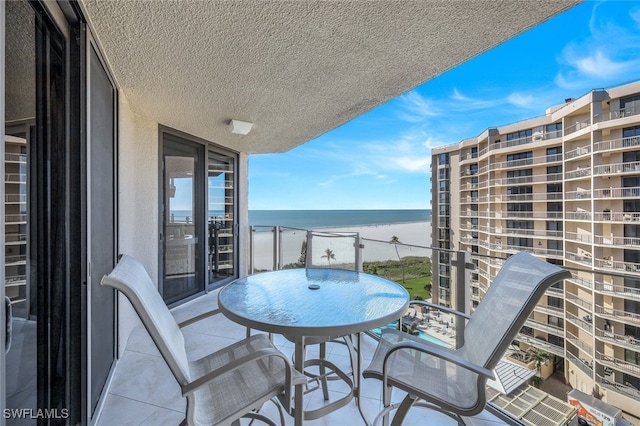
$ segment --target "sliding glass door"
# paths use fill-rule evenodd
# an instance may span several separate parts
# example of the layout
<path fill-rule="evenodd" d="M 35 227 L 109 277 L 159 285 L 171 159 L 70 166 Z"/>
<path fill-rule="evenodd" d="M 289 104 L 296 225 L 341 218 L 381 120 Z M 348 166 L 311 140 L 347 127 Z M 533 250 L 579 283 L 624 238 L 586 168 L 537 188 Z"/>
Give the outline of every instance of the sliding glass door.
<path fill-rule="evenodd" d="M 161 240 L 163 251 L 163 266 L 162 295 L 168 305 L 204 290 L 203 268 L 204 262 L 203 250 L 204 210 L 204 175 L 203 170 L 204 148 L 200 145 L 166 134 L 163 143 L 163 228 L 161 232 Z"/>
<path fill-rule="evenodd" d="M 161 213 L 160 242 L 161 252 L 160 257 L 162 284 L 161 292 L 166 303 L 172 304 L 216 286 L 222 285 L 237 276 L 237 172 L 237 154 L 213 146 L 204 141 L 164 129 L 162 133 L 161 198 L 164 202 L 160 208 Z"/>

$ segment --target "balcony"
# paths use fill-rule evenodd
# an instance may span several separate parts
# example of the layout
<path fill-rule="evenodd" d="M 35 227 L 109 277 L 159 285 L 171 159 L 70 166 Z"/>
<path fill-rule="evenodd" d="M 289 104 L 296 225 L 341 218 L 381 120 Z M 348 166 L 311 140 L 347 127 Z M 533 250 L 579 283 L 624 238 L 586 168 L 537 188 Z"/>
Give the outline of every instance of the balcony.
<path fill-rule="evenodd" d="M 549 353 L 560 357 L 564 357 L 565 351 L 563 347 L 556 345 L 540 339 L 528 335 L 520 332 L 517 336 L 517 340 L 521 341 L 530 345 L 544 350 Z"/>
<path fill-rule="evenodd" d="M 590 377 L 594 376 L 593 375 L 593 367 L 592 362 L 590 363 L 586 360 L 581 359 L 577 357 L 570 352 L 567 352 L 567 359 L 575 365 L 585 374 Z"/>
<path fill-rule="evenodd" d="M 596 334 L 595 332 L 596 339 L 612 344 L 616 345 L 623 348 L 637 351 L 640 350 L 640 340 L 635 339 L 631 336 L 626 336 L 614 333 L 610 331 L 596 329 Z"/>
<path fill-rule="evenodd" d="M 185 402 L 171 373 L 143 326 L 138 326 L 132 333 L 116 369 L 100 418 L 97 422 L 97 426 L 108 426 L 116 424 L 145 425 L 170 424 L 179 425 L 184 416 Z M 187 347 L 194 357 L 205 350 L 208 354 L 213 348 L 224 347 L 245 337 L 245 329 L 220 315 L 216 315 L 191 327 L 184 332 Z M 362 379 L 361 407 L 371 421 L 381 409 L 381 383 L 373 379 Z M 217 305 L 217 290 L 172 310 L 174 317 L 182 320 L 210 310 Z M 364 424 L 357 407 L 352 403 L 323 417 L 322 424 L 336 425 L 353 424 Z M 434 410 L 411 409 L 407 424 L 430 424 L 457 425 L 455 421 Z M 516 420 L 507 417 L 496 408 L 489 405 L 485 411 L 472 419 L 469 423 L 488 426 L 501 424 L 523 425 Z M 349 357 L 343 345 L 329 345 L 331 360 L 340 367 L 349 368 Z M 377 345 L 376 340 L 368 335 L 363 338 L 362 356 L 365 364 L 371 359 Z M 274 335 L 274 342 L 280 351 L 289 356 L 293 354 L 293 344 L 280 335 Z M 317 408 L 325 404 L 321 392 L 315 392 L 307 401 L 307 409 Z M 260 412 L 276 420 L 279 416 L 274 405 L 267 403 Z M 394 392 L 393 401 L 401 401 L 404 395 L 400 392 Z M 293 418 L 285 415 L 286 425 L 293 425 Z M 339 393 L 340 389 L 332 387 L 334 382 L 329 381 L 331 392 Z"/>
<path fill-rule="evenodd" d="M 625 361 L 611 356 L 596 352 L 596 360 L 603 365 L 616 370 L 620 371 L 624 373 L 633 375 L 640 378 L 640 366 L 636 364 Z"/>
<path fill-rule="evenodd" d="M 613 150 L 628 148 L 634 148 L 640 146 L 640 136 L 633 136 L 631 137 L 614 139 L 597 142 L 594 143 L 594 152 L 608 151 Z"/>
<path fill-rule="evenodd" d="M 618 119 L 632 116 L 640 114 L 640 107 L 633 106 L 627 108 L 615 110 L 607 112 L 594 116 L 594 123 L 599 123 Z"/>
<path fill-rule="evenodd" d="M 640 314 L 629 312 L 622 310 L 596 305 L 595 310 L 596 315 L 606 318 L 622 322 L 636 325 L 640 325 Z"/>
<path fill-rule="evenodd" d="M 637 162 L 630 162 L 610 164 L 595 166 L 593 170 L 593 176 L 609 176 L 613 174 L 631 174 L 629 173 L 637 174 L 640 170 L 640 162 L 636 161 Z"/>

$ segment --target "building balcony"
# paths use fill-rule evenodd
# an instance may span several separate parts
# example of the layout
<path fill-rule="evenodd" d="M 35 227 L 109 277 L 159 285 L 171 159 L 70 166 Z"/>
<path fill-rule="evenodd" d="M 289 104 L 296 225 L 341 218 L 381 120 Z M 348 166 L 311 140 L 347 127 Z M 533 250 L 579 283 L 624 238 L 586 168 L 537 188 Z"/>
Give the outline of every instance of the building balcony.
<path fill-rule="evenodd" d="M 577 357 L 570 352 L 567 351 L 566 356 L 567 360 L 569 361 L 579 369 L 585 374 L 590 377 L 594 376 L 593 375 L 593 370 L 592 361 L 591 363 L 585 359 L 581 359 Z"/>
<path fill-rule="evenodd" d="M 564 135 L 567 136 L 578 131 L 589 128 L 591 124 L 591 118 L 587 118 L 579 121 L 576 121 L 573 125 L 567 126 L 564 130 Z"/>
<path fill-rule="evenodd" d="M 575 170 L 565 172 L 564 176 L 565 180 L 577 179 L 582 178 L 587 178 L 591 176 L 591 169 L 588 167 L 582 167 L 584 168 L 579 168 Z"/>
<path fill-rule="evenodd" d="M 633 338 L 635 337 L 617 334 L 611 331 L 607 331 L 596 328 L 595 332 L 595 336 L 598 340 L 621 347 L 626 349 L 630 349 L 636 351 L 640 351 L 640 340 Z"/>
<path fill-rule="evenodd" d="M 528 318 L 525 325 L 537 330 L 541 331 L 558 336 L 559 337 L 564 337 L 564 329 L 556 326 L 538 321 L 531 318 Z"/>
<path fill-rule="evenodd" d="M 603 354 L 599 352 L 596 352 L 596 360 L 601 364 L 612 369 L 617 370 L 624 373 L 633 375 L 640 378 L 640 365 L 634 364 L 618 358 Z"/>
<path fill-rule="evenodd" d="M 596 305 L 595 308 L 595 314 L 601 317 L 621 322 L 635 325 L 640 327 L 640 314 L 629 312 L 622 310 Z"/>
<path fill-rule="evenodd" d="M 594 266 L 601 269 L 614 271 L 617 272 L 628 273 L 636 275 L 640 275 L 640 263 L 627 262 L 610 259 L 601 258 L 595 258 L 594 261 Z"/>
<path fill-rule="evenodd" d="M 594 238 L 594 243 L 597 245 L 615 246 L 617 248 L 640 248 L 640 238 L 608 236 L 608 237 L 597 235 Z"/>
<path fill-rule="evenodd" d="M 593 214 L 594 219 L 595 221 L 627 223 L 632 222 L 640 222 L 640 212 L 613 212 L 598 212 Z"/>
<path fill-rule="evenodd" d="M 589 145 L 585 145 L 568 151 L 564 153 L 564 159 L 567 160 L 571 160 L 577 158 L 583 157 L 589 155 L 591 152 L 591 146 Z"/>
<path fill-rule="evenodd" d="M 565 340 L 573 344 L 577 348 L 581 350 L 589 357 L 591 357 L 593 353 L 593 347 L 583 340 L 574 335 L 568 331 L 567 332 Z"/>
<path fill-rule="evenodd" d="M 138 326 L 131 334 L 123 354 L 116 366 L 100 417 L 96 424 L 100 426 L 119 424 L 139 425 L 178 424 L 183 420 L 186 404 L 179 387 L 144 327 Z M 226 346 L 245 337 L 246 329 L 220 315 L 199 322 L 184 331 L 186 347 L 193 356 L 209 352 L 214 348 Z M 361 378 L 360 405 L 370 422 L 382 408 L 381 397 L 381 381 Z M 179 321 L 210 310 L 217 305 L 217 290 L 172 310 L 173 314 Z M 468 423 L 488 426 L 497 425 L 523 425 L 492 405 L 488 405 L 484 412 L 467 420 Z M 364 424 L 356 404 L 352 403 L 323 417 L 319 421 L 327 425 Z M 455 421 L 435 410 L 414 409 L 410 411 L 406 424 L 429 424 L 458 425 Z M 349 355 L 343 345 L 329 345 L 331 361 L 341 368 L 349 369 Z M 377 346 L 377 340 L 366 334 L 362 340 L 362 357 L 365 365 L 370 361 Z M 274 335 L 273 340 L 277 348 L 288 356 L 293 355 L 294 345 L 281 335 Z M 326 405 L 321 391 L 308 395 L 306 409 L 313 409 Z M 267 402 L 259 412 L 273 419 L 278 419 L 278 412 L 274 405 Z M 402 392 L 394 392 L 393 401 L 399 402 L 404 396 Z M 342 392 L 339 388 L 329 381 L 330 392 Z M 285 425 L 294 425 L 293 417 L 285 416 Z"/>
<path fill-rule="evenodd" d="M 572 277 L 567 280 L 568 281 L 572 283 L 576 284 L 586 289 L 593 289 L 594 285 L 593 284 L 593 280 L 573 275 Z"/>
<path fill-rule="evenodd" d="M 628 299 L 636 300 L 640 300 L 640 288 L 628 287 L 621 285 L 616 285 L 607 283 L 599 282 L 595 282 L 595 290 L 599 293 L 612 296 Z"/>
<path fill-rule="evenodd" d="M 640 107 L 633 106 L 628 108 L 614 110 L 600 114 L 594 116 L 593 123 L 600 123 L 632 116 L 640 114 Z"/>
<path fill-rule="evenodd" d="M 590 312 L 592 311 L 592 306 L 593 306 L 590 302 L 586 301 L 571 293 L 567 291 L 565 295 L 565 300 Z"/>
<path fill-rule="evenodd" d="M 517 340 L 523 342 L 527 344 L 544 350 L 549 353 L 560 357 L 564 357 L 565 351 L 563 347 L 553 344 L 535 337 L 533 337 L 523 333 L 518 333 Z"/>
<path fill-rule="evenodd" d="M 640 391 L 634 387 L 625 385 L 608 379 L 597 374 L 596 375 L 596 383 L 605 388 L 624 395 L 636 400 L 640 400 Z"/>
<path fill-rule="evenodd" d="M 614 188 L 593 189 L 593 198 L 598 199 L 626 198 L 636 198 L 640 197 L 640 187 L 620 187 Z"/>
<path fill-rule="evenodd" d="M 628 148 L 637 148 L 640 144 L 640 136 L 633 136 L 631 137 L 621 138 L 602 141 L 596 142 L 594 144 L 594 152 L 610 151 L 614 150 L 618 150 Z"/>
<path fill-rule="evenodd" d="M 593 334 L 593 327 L 592 320 L 589 315 L 586 315 L 581 318 L 569 312 L 565 312 L 565 317 L 566 321 L 572 324 L 589 333 L 589 334 Z"/>
<path fill-rule="evenodd" d="M 608 177 L 614 174 L 637 174 L 640 170 L 640 162 L 636 161 L 637 162 L 630 162 L 610 164 L 595 166 L 593 169 L 593 176 L 606 176 Z"/>

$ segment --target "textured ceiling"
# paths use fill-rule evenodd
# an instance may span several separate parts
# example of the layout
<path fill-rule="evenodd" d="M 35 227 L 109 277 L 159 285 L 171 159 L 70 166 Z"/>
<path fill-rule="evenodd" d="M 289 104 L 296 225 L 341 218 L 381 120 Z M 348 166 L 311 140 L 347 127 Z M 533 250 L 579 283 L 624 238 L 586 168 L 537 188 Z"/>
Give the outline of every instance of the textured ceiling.
<path fill-rule="evenodd" d="M 139 1 L 92 1 L 82 1 L 122 93 L 135 112 L 160 123 L 234 149 L 250 153 L 285 151 L 324 133 L 442 73 L 574 5 L 577 1 L 479 1 L 306 0 L 292 1 L 225 0 Z M 256 123 L 248 136 L 231 134 L 227 124 L 231 118 Z"/>

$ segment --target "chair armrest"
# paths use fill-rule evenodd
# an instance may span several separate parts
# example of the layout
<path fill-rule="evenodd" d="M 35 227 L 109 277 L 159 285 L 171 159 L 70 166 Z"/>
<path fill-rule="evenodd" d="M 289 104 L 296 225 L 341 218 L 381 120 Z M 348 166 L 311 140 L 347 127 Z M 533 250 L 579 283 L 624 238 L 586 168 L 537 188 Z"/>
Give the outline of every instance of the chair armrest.
<path fill-rule="evenodd" d="M 386 384 L 387 370 L 387 362 L 391 354 L 399 350 L 407 349 L 411 349 L 438 357 L 448 362 L 451 362 L 475 373 L 485 376 L 491 379 L 495 379 L 494 372 L 481 366 L 472 363 L 453 352 L 449 351 L 442 347 L 421 344 L 417 342 L 409 341 L 395 343 L 385 356 L 383 363 L 383 380 Z"/>
<path fill-rule="evenodd" d="M 178 323 L 178 328 L 183 328 L 190 325 L 207 318 L 215 315 L 221 313 L 220 309 L 217 309 L 201 314 Z"/>
<path fill-rule="evenodd" d="M 281 352 L 274 348 L 263 348 L 243 357 L 226 364 L 223 366 L 213 370 L 208 373 L 185 385 L 181 386 L 182 390 L 182 396 L 186 396 L 206 384 L 218 377 L 224 374 L 238 369 L 247 364 L 263 358 L 274 357 L 281 358 L 284 362 L 286 367 L 285 372 L 284 400 L 288 402 L 291 400 L 291 391 L 293 386 L 306 383 L 306 378 L 295 373 L 286 356 Z M 289 406 L 284 408 L 290 413 L 290 402 Z"/>
<path fill-rule="evenodd" d="M 448 308 L 434 303 L 421 300 L 409 300 L 409 305 L 415 304 L 422 305 L 435 308 L 436 309 L 465 318 L 466 319 L 470 319 L 470 315 L 463 312 L 458 311 L 454 309 Z"/>

